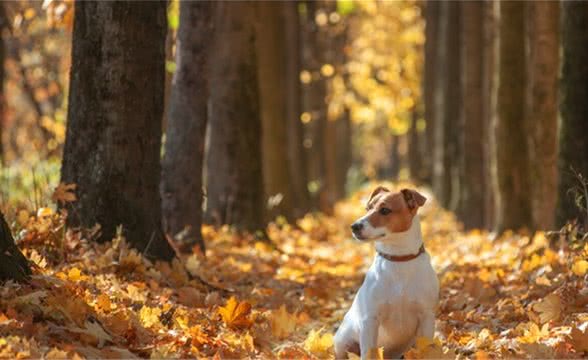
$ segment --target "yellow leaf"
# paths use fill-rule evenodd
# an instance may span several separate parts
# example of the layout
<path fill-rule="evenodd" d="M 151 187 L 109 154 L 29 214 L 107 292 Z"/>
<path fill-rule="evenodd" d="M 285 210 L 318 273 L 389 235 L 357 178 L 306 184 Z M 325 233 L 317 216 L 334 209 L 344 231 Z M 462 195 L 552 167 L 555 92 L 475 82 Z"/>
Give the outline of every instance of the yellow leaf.
<path fill-rule="evenodd" d="M 286 337 L 295 330 L 297 318 L 294 314 L 290 314 L 286 309 L 285 305 L 282 305 L 279 309 L 272 311 L 269 318 L 272 331 L 273 335 L 278 338 L 281 339 Z"/>
<path fill-rule="evenodd" d="M 143 306 L 141 309 L 139 316 L 144 326 L 148 328 L 158 324 L 160 324 L 159 318 L 162 312 L 161 309 L 157 308 L 152 308 L 148 306 Z"/>
<path fill-rule="evenodd" d="M 37 210 L 37 217 L 39 218 L 48 217 L 52 215 L 53 215 L 54 212 L 53 209 L 46 207 L 42 207 Z"/>
<path fill-rule="evenodd" d="M 320 357 L 328 356 L 329 352 L 333 345 L 333 335 L 330 333 L 326 333 L 322 334 L 323 329 L 319 329 L 318 331 L 312 330 L 307 337 L 304 342 L 304 349 L 311 353 Z"/>
<path fill-rule="evenodd" d="M 105 294 L 100 294 L 102 295 L 99 295 L 96 301 L 96 306 L 101 310 L 104 312 L 110 311 L 111 309 L 111 302 L 109 297 Z"/>
<path fill-rule="evenodd" d="M 572 267 L 572 271 L 578 276 L 584 276 L 588 270 L 588 261 L 584 260 L 579 260 L 574 263 Z"/>
<path fill-rule="evenodd" d="M 406 359 L 453 359 L 457 356 L 453 351 L 446 351 L 444 352 L 439 341 L 435 341 L 432 339 L 424 337 L 420 337 L 416 339 L 416 343 L 415 348 L 411 349 L 404 354 Z"/>
<path fill-rule="evenodd" d="M 227 301 L 226 306 L 218 308 L 218 313 L 227 326 L 235 328 L 246 328 L 252 326 L 252 321 L 249 317 L 251 310 L 251 305 L 247 302 L 238 302 L 234 296 Z"/>
<path fill-rule="evenodd" d="M 63 203 L 73 202 L 77 200 L 76 193 L 75 195 L 76 183 L 70 183 L 68 184 L 64 183 L 60 183 L 55 189 L 52 195 L 52 200 L 56 202 Z"/>
<path fill-rule="evenodd" d="M 83 275 L 82 274 L 79 268 L 74 267 L 69 270 L 67 274 L 67 278 L 71 281 L 77 282 L 80 281 L 87 280 L 88 278 L 87 276 Z"/>
<path fill-rule="evenodd" d="M 17 220 L 18 224 L 22 226 L 26 225 L 30 217 L 30 215 L 28 211 L 26 210 L 20 210 L 18 213 Z"/>
<path fill-rule="evenodd" d="M 524 335 L 517 338 L 519 342 L 524 343 L 535 343 L 540 340 L 549 337 L 549 328 L 548 324 L 544 324 L 541 328 L 536 324 L 531 322 L 526 324 L 520 324 L 527 327 L 524 331 Z"/>
<path fill-rule="evenodd" d="M 556 320 L 560 317 L 561 309 L 561 301 L 559 297 L 555 294 L 551 294 L 546 297 L 540 302 L 533 305 L 533 310 L 538 313 L 541 323 L 545 323 L 552 320 Z"/>

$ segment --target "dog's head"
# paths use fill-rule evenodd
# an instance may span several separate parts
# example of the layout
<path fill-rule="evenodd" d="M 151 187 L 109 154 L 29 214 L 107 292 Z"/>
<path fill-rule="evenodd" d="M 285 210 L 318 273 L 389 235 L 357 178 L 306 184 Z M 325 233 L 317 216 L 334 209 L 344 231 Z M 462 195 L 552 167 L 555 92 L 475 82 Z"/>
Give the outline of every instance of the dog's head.
<path fill-rule="evenodd" d="M 413 219 L 417 212 L 418 208 L 424 205 L 426 198 L 415 190 L 409 189 L 403 189 L 399 192 L 392 192 L 384 187 L 377 187 L 372 193 L 366 206 L 367 214 L 362 217 L 352 224 L 351 229 L 355 238 L 362 241 L 376 240 L 385 237 L 390 234 L 404 232 L 410 229 Z"/>

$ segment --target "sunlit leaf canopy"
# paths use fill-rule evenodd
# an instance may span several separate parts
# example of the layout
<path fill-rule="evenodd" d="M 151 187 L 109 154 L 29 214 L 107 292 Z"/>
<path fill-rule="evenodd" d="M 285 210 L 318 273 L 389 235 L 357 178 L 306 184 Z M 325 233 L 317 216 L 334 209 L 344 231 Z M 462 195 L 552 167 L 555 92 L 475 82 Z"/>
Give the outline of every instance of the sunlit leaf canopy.
<path fill-rule="evenodd" d="M 344 82 L 342 73 L 337 73 L 333 79 L 331 108 L 345 105 L 351 109 L 353 122 L 364 123 L 379 127 L 386 125 L 394 135 L 404 135 L 410 127 L 412 113 L 420 100 L 421 93 L 422 55 L 422 47 L 424 43 L 424 22 L 419 4 L 415 1 L 373 1 L 340 2 L 337 10 L 347 18 L 349 28 L 348 35 L 350 41 L 345 50 L 348 59 L 344 70 L 349 76 L 349 83 Z M 329 71 L 322 71 L 323 75 L 328 76 Z M 329 69 L 330 64 L 325 64 L 324 68 Z M 316 22 L 321 25 L 320 18 Z"/>

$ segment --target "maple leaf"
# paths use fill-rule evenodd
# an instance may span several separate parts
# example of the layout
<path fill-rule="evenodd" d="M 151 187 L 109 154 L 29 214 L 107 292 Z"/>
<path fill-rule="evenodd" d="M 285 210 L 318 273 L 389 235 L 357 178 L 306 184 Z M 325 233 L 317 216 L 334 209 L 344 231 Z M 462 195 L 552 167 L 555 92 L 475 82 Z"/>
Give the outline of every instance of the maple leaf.
<path fill-rule="evenodd" d="M 219 307 L 218 311 L 217 311 L 226 325 L 233 328 L 247 328 L 251 326 L 253 322 L 249 317 L 249 315 L 251 312 L 251 304 L 247 302 L 238 302 L 236 298 L 233 295 L 227 302 L 224 307 Z"/>
<path fill-rule="evenodd" d="M 333 345 L 333 334 L 329 333 L 324 333 L 322 328 L 318 330 L 312 330 L 307 337 L 304 342 L 304 349 L 311 353 L 316 355 L 319 357 L 324 357 L 328 355 Z"/>
<path fill-rule="evenodd" d="M 588 330 L 586 329 L 583 331 L 576 327 L 574 327 L 571 332 L 570 334 L 571 342 L 575 350 L 580 353 L 583 352 L 588 352 Z"/>
<path fill-rule="evenodd" d="M 297 318 L 295 314 L 290 314 L 286 309 L 285 305 L 283 303 L 282 306 L 277 310 L 272 311 L 269 318 L 272 331 L 273 335 L 279 339 L 285 338 L 296 329 Z"/>
<path fill-rule="evenodd" d="M 404 355 L 406 359 L 456 359 L 456 354 L 451 350 L 444 351 L 439 340 L 429 338 L 425 337 L 418 337 L 414 348 L 407 351 Z"/>
<path fill-rule="evenodd" d="M 160 308 L 152 308 L 148 306 L 143 306 L 140 311 L 139 316 L 143 325 L 147 328 L 151 327 L 155 325 L 161 324 L 159 318 L 162 312 Z"/>
<path fill-rule="evenodd" d="M 533 310 L 539 314 L 539 318 L 541 323 L 545 323 L 549 321 L 559 319 L 561 313 L 562 307 L 561 301 L 558 295 L 552 293 L 546 297 L 540 302 L 533 305 Z"/>
<path fill-rule="evenodd" d="M 521 327 L 524 328 L 524 335 L 517 338 L 521 343 L 535 343 L 542 339 L 549 337 L 549 326 L 546 322 L 541 328 L 536 324 L 531 322 L 526 324 L 520 324 Z"/>
<path fill-rule="evenodd" d="M 54 202 L 58 202 L 63 204 L 76 201 L 77 199 L 76 195 L 74 191 L 75 191 L 77 185 L 74 183 L 68 183 L 68 184 L 61 182 L 55 189 L 51 197 Z"/>

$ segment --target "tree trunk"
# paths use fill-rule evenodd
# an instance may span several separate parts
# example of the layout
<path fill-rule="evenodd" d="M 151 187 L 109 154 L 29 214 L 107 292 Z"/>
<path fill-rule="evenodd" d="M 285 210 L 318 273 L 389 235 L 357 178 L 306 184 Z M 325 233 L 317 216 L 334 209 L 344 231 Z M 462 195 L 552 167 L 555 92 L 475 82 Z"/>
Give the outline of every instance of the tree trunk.
<path fill-rule="evenodd" d="M 437 76 L 435 80 L 435 112 L 436 116 L 434 124 L 435 128 L 433 189 L 441 205 L 454 211 L 457 204 L 459 192 L 458 173 L 459 139 L 458 120 L 461 102 L 460 97 L 460 67 L 459 44 L 460 15 L 458 2 L 442 2 L 440 11 L 439 44 L 443 44 L 439 49 L 439 60 L 437 64 Z"/>
<path fill-rule="evenodd" d="M 527 2 L 526 34 L 528 57 L 527 71 L 528 78 L 526 92 L 526 125 L 529 155 L 529 162 L 533 223 L 541 229 L 551 229 L 554 225 L 555 211 L 557 196 L 557 133 L 559 50 L 559 1 L 554 1 Z"/>
<path fill-rule="evenodd" d="M 496 210 L 496 231 L 501 232 L 507 229 L 518 229 L 524 227 L 532 228 L 531 199 L 529 177 L 527 138 L 524 125 L 525 121 L 524 105 L 525 95 L 525 44 L 524 40 L 525 20 L 525 2 L 505 1 L 500 4 L 500 20 L 499 31 L 500 41 L 498 99 L 498 119 L 496 131 L 496 160 L 499 192 Z"/>
<path fill-rule="evenodd" d="M 318 1 L 307 1 L 306 5 L 307 9 L 304 21 L 304 46 L 303 50 L 304 62 L 304 68 L 311 73 L 311 81 L 305 84 L 306 88 L 304 92 L 304 110 L 312 117 L 305 127 L 305 148 L 308 167 L 307 171 L 309 182 L 312 188 L 311 199 L 314 208 L 326 211 L 330 210 L 326 195 L 325 171 L 326 161 L 324 139 L 327 123 L 327 113 L 326 100 L 327 92 L 326 81 L 321 74 L 321 66 L 325 63 L 324 54 L 327 47 L 326 31 L 315 23 L 315 16 L 322 10 Z"/>
<path fill-rule="evenodd" d="M 579 186 L 581 190 L 585 191 L 573 172 L 583 175 L 585 185 L 588 178 L 588 123 L 588 66 L 588 31 L 588 3 L 581 1 L 563 1 L 562 6 L 562 47 L 563 51 L 562 64 L 561 95 L 560 107 L 561 117 L 559 148 L 559 197 L 557 209 L 557 221 L 560 226 L 568 220 L 577 219 L 588 229 L 588 217 L 586 207 L 586 192 L 580 202 L 584 209 L 580 211 L 575 202 L 577 196 L 571 190 Z"/>
<path fill-rule="evenodd" d="M 298 1 L 285 1 L 283 5 L 285 29 L 286 63 L 285 85 L 286 89 L 286 111 L 288 135 L 287 142 L 288 162 L 293 200 L 292 204 L 293 208 L 292 213 L 294 217 L 302 217 L 309 209 L 307 166 L 303 144 L 303 127 L 300 117 L 302 112 L 300 79 L 301 63 L 301 42 L 300 37 L 301 27 L 298 9 Z"/>
<path fill-rule="evenodd" d="M 257 42 L 259 91 L 262 122 L 262 131 L 264 135 L 262 140 L 263 176 L 265 191 L 265 201 L 268 205 L 268 214 L 271 220 L 280 214 L 292 220 L 292 209 L 293 195 L 291 189 L 287 147 L 288 127 L 286 108 L 286 88 L 283 83 L 286 72 L 286 53 L 284 15 L 283 8 L 286 2 L 257 2 L 258 13 Z"/>
<path fill-rule="evenodd" d="M 166 226 L 166 231 L 174 235 L 184 231 L 181 237 L 185 244 L 197 244 L 203 251 L 204 247 L 201 232 L 203 192 L 202 187 L 202 177 L 205 135 L 208 115 L 208 70 L 209 44 L 213 35 L 213 2 L 197 2 L 181 1 L 180 6 L 180 21 L 176 53 L 176 62 L 177 66 L 172 85 L 162 176 L 162 199 L 164 222 Z"/>
<path fill-rule="evenodd" d="M 90 227 L 97 223 L 101 225 L 100 242 L 114 238 L 117 227 L 122 224 L 126 240 L 152 258 L 170 259 L 175 255 L 161 229 L 161 203 L 158 189 L 160 177 L 161 125 L 163 111 L 164 73 L 166 22 L 166 2 L 112 2 L 88 1 L 76 3 L 75 10 L 67 130 L 62 169 L 62 182 L 77 184 L 78 201 L 68 205 L 68 225 Z"/>
<path fill-rule="evenodd" d="M 0 211 L 0 281 L 11 280 L 19 282 L 26 282 L 29 278 L 31 274 L 30 264 L 15 244 L 9 227 L 2 213 Z"/>
<path fill-rule="evenodd" d="M 459 122 L 461 130 L 460 173 L 460 190 L 458 215 L 467 229 L 484 227 L 484 194 L 488 186 L 485 171 L 486 166 L 485 159 L 486 129 L 483 113 L 483 96 L 482 80 L 484 76 L 483 59 L 483 2 L 469 1 L 460 2 L 462 23 L 460 43 L 461 69 L 461 83 L 462 103 Z"/>
<path fill-rule="evenodd" d="M 325 190 L 327 207 L 322 210 L 332 214 L 335 203 L 344 197 L 347 175 L 351 160 L 351 123 L 349 111 L 342 102 L 336 105 L 329 101 L 332 106 L 341 106 L 340 111 L 327 111 L 327 118 L 324 137 L 325 171 Z M 348 42 L 347 25 L 344 21 L 332 26 L 328 31 L 329 39 L 329 46 L 325 51 L 325 62 L 332 65 L 343 83 L 350 83 L 349 76 L 344 66 L 347 61 L 345 49 Z M 333 93 L 333 88 L 334 77 L 332 76 L 326 79 L 329 93 Z M 335 10 L 327 7 L 327 11 Z M 328 113 L 332 113 L 330 119 Z"/>
<path fill-rule="evenodd" d="M 261 146 L 262 130 L 258 90 L 257 62 L 255 50 L 255 2 L 218 2 L 215 20 L 216 41 L 211 63 L 210 92 L 211 111 L 210 116 L 210 134 L 207 163 L 207 209 L 208 217 L 217 224 L 232 224 L 239 230 L 255 231 L 264 229 L 263 183 Z"/>
<path fill-rule="evenodd" d="M 3 142 L 4 127 L 5 117 L 6 101 L 4 89 L 5 73 L 5 62 L 7 53 L 6 50 L 6 44 L 4 32 L 10 25 L 7 18 L 6 13 L 5 4 L 0 2 L 0 166 L 5 164 L 5 156 Z"/>
<path fill-rule="evenodd" d="M 428 150 L 423 159 L 427 171 L 424 176 L 427 182 L 432 184 L 432 178 L 434 162 L 433 155 L 433 148 L 435 141 L 435 121 L 439 115 L 435 111 L 435 93 L 437 86 L 435 82 L 436 78 L 441 75 L 437 73 L 438 62 L 440 61 L 439 56 L 440 46 L 439 48 L 440 15 L 441 1 L 430 0 L 426 2 L 425 13 L 425 21 L 426 25 L 425 32 L 423 88 L 424 86 L 424 115 L 426 123 L 425 137 Z"/>
<path fill-rule="evenodd" d="M 483 121 L 485 125 L 484 152 L 484 176 L 486 180 L 487 189 L 484 193 L 484 203 L 480 206 L 484 206 L 484 227 L 490 230 L 494 225 L 495 201 L 495 195 L 497 191 L 496 161 L 495 130 L 497 115 L 496 102 L 497 104 L 498 76 L 497 66 L 498 62 L 498 51 L 497 20 L 499 8 L 499 2 L 489 1 L 485 1 L 483 6 L 484 16 L 483 21 L 484 35 L 483 52 L 482 59 L 483 63 L 482 92 L 482 111 Z"/>
<path fill-rule="evenodd" d="M 421 143 L 423 138 L 422 133 L 418 128 L 418 123 L 419 113 L 416 107 L 411 110 L 411 126 L 407 135 L 408 143 L 408 161 L 410 176 L 413 181 L 420 182 L 427 181 L 427 174 L 429 167 L 424 165 L 424 160 L 427 156 L 422 150 L 423 148 Z"/>

